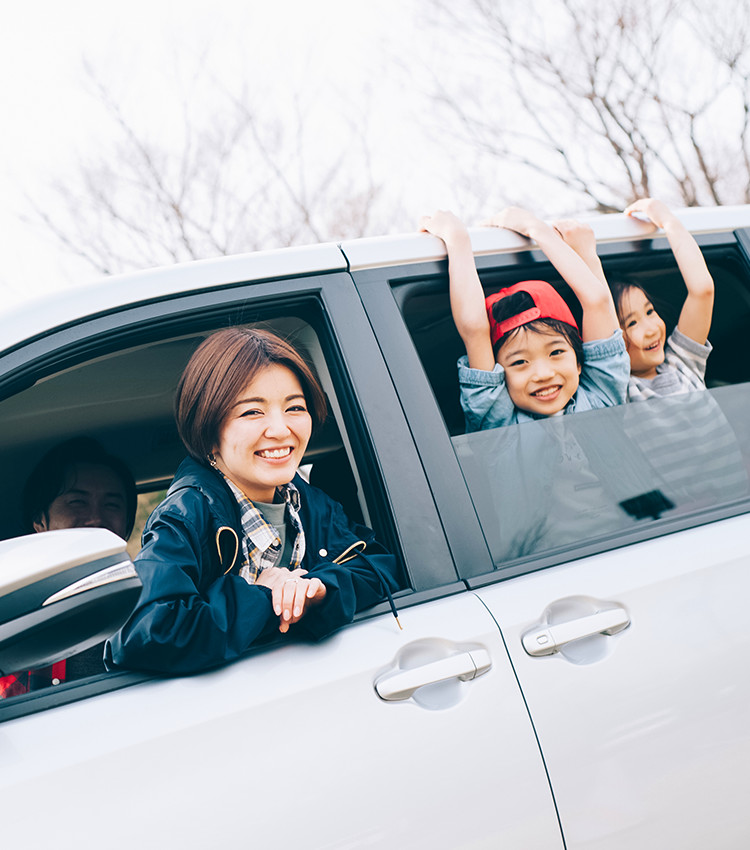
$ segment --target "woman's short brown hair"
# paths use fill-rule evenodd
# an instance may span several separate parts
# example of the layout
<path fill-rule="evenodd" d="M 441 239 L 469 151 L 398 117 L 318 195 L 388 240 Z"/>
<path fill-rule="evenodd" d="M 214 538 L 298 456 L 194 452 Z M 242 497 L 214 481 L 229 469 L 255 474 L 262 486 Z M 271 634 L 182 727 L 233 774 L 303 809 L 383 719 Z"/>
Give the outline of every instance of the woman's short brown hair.
<path fill-rule="evenodd" d="M 179 381 L 175 401 L 175 415 L 179 434 L 191 456 L 203 463 L 219 442 L 220 429 L 239 394 L 256 376 L 262 369 L 272 365 L 283 365 L 292 371 L 300 382 L 315 429 L 326 418 L 326 400 L 321 386 L 303 357 L 287 342 L 269 331 L 239 327 L 230 327 L 217 332 L 205 339 L 192 355 Z"/>

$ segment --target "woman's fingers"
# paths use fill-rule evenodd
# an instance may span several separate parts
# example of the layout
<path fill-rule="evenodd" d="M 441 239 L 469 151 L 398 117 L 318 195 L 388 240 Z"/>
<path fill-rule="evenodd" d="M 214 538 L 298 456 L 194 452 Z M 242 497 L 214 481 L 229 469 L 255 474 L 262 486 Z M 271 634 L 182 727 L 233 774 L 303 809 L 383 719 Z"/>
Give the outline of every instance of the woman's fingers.
<path fill-rule="evenodd" d="M 282 591 L 280 621 L 280 631 L 285 634 L 291 625 L 299 621 L 305 613 L 307 605 L 315 603 L 323 599 L 326 591 L 325 585 L 318 578 L 308 579 L 300 577 L 287 579 L 282 586 Z"/>
<path fill-rule="evenodd" d="M 287 578 L 282 587 L 281 618 L 280 629 L 282 632 L 286 632 L 290 625 L 298 621 L 304 612 L 306 600 L 306 590 L 309 583 L 305 578 Z"/>
<path fill-rule="evenodd" d="M 256 583 L 268 587 L 272 592 L 272 604 L 274 612 L 278 616 L 282 616 L 284 598 L 285 594 L 284 589 L 287 582 L 299 579 L 307 573 L 307 571 L 299 568 L 292 571 L 285 568 L 271 567 L 263 570 L 257 578 Z"/>
<path fill-rule="evenodd" d="M 326 596 L 326 587 L 319 579 L 313 578 L 308 581 L 307 584 L 306 596 L 309 601 L 320 601 Z"/>
<path fill-rule="evenodd" d="M 307 604 L 320 602 L 325 597 L 326 591 L 325 585 L 318 578 L 306 579 L 307 571 L 299 568 L 292 570 L 274 567 L 263 570 L 258 577 L 257 583 L 269 588 L 272 593 L 272 604 L 274 612 L 280 619 L 280 631 L 285 634 L 291 625 L 297 622 L 304 615 Z"/>
<path fill-rule="evenodd" d="M 278 612 L 280 616 L 280 630 L 285 633 L 292 621 L 294 606 L 295 608 L 295 597 L 298 589 L 299 579 L 290 577 L 286 579 L 281 587 L 281 610 Z"/>

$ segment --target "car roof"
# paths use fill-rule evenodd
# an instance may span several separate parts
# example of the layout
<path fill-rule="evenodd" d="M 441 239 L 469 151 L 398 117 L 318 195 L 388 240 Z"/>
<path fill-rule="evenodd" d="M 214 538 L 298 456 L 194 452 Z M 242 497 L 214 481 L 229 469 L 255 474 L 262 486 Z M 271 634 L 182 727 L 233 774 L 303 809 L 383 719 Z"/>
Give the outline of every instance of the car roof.
<path fill-rule="evenodd" d="M 118 310 L 131 305 L 160 300 L 173 296 L 248 282 L 347 270 L 346 260 L 336 243 L 322 244 L 256 252 L 194 261 L 102 278 L 86 284 L 41 295 L 13 307 L 2 315 L 4 330 L 0 354 L 49 331 L 86 318 Z"/>
<path fill-rule="evenodd" d="M 447 253 L 443 241 L 423 233 L 410 233 L 391 236 L 368 237 L 344 242 L 340 246 L 346 256 L 351 271 L 384 266 L 444 259 Z M 693 207 L 673 210 L 688 230 L 696 234 L 727 231 L 750 226 L 750 205 L 719 207 Z M 621 213 L 577 216 L 577 220 L 590 225 L 598 243 L 641 240 L 654 237 L 660 233 L 653 225 Z M 530 245 L 528 240 L 509 230 L 495 227 L 469 228 L 474 256 L 511 252 L 528 249 Z"/>
<path fill-rule="evenodd" d="M 13 307 L 2 314 L 4 329 L 0 354 L 49 331 L 89 317 L 121 309 L 130 305 L 159 300 L 184 293 L 229 286 L 245 282 L 340 271 L 350 271 L 442 260 L 447 255 L 442 240 L 424 233 L 411 232 L 391 235 L 256 252 L 195 261 L 103 278 L 81 286 L 64 289 L 36 297 Z M 750 226 L 750 205 L 680 209 L 674 211 L 692 233 L 718 232 Z M 655 235 L 653 226 L 622 214 L 598 215 L 578 217 L 591 226 L 598 243 L 645 239 Z M 529 241 L 510 231 L 493 227 L 470 228 L 473 251 L 477 256 L 529 249 Z"/>

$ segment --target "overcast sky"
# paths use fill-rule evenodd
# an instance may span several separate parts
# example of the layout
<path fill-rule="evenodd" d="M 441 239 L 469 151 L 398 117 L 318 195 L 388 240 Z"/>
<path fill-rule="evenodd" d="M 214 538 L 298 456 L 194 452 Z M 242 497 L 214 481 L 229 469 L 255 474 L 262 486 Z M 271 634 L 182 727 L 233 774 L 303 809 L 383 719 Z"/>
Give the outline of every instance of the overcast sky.
<path fill-rule="evenodd" d="M 504 162 L 458 140 L 453 113 L 440 113 L 432 94 L 442 85 L 455 102 L 469 102 L 476 93 L 478 114 L 495 132 L 498 126 L 522 127 L 501 66 L 491 65 L 473 40 L 460 38 L 455 21 L 432 0 L 145 0 L 119 4 L 93 0 L 36 0 L 30 3 L 5 3 L 0 26 L 0 101 L 3 117 L 0 147 L 0 309 L 33 295 L 97 279 L 98 273 L 58 244 L 42 224 L 20 220 L 30 213 L 30 199 L 42 209 L 52 209 L 56 182 L 72 192 L 80 187 L 80 165 L 104 158 L 116 165 L 123 160 L 113 151 L 118 132 L 95 87 L 103 86 L 141 138 L 178 151 L 185 103 L 205 117 L 220 115 L 220 100 L 248 95 L 254 116 L 258 110 L 265 125 L 279 117 L 285 132 L 295 97 L 308 111 L 306 119 L 316 124 L 305 149 L 306 158 L 328 168 L 326 157 L 314 156 L 320 144 L 333 159 L 348 141 L 351 129 L 335 136 L 344 115 L 366 138 L 380 208 L 367 232 L 413 229 L 420 214 L 442 207 L 453 209 L 473 224 L 507 203 L 533 203 L 542 215 L 579 214 L 587 209 L 571 206 L 563 190 L 530 171 L 521 174 L 510 157 Z M 514 14 L 528 33 L 536 34 L 535 22 L 553 43 L 564 31 L 549 12 L 560 6 L 550 0 L 516 0 Z M 447 9 L 464 17 L 472 9 L 467 0 L 449 0 Z M 346 165 L 363 172 L 352 148 L 346 147 Z M 367 180 L 352 180 L 352 193 L 369 189 Z M 588 159 L 592 153 L 582 136 L 579 155 Z M 686 69 L 681 65 L 676 78 L 684 89 Z M 541 86 L 542 96 L 557 98 L 556 90 Z M 632 0 L 633 7 L 643 8 L 651 0 Z M 550 115 L 549 99 L 538 114 Z"/>
<path fill-rule="evenodd" d="M 206 72 L 224 84 L 244 75 L 271 98 L 284 90 L 324 101 L 344 97 L 356 105 L 358 93 L 377 89 L 376 108 L 389 111 L 382 136 L 385 147 L 389 137 L 403 144 L 405 128 L 411 121 L 417 139 L 420 117 L 410 113 L 409 87 L 393 88 L 395 80 L 410 80 L 408 67 L 391 76 L 389 69 L 415 59 L 424 64 L 437 47 L 426 39 L 417 51 L 419 0 L 291 0 L 273 5 L 265 0 L 131 0 L 126 4 L 103 3 L 99 0 L 42 0 L 5 5 L 0 30 L 0 102 L 3 106 L 3 129 L 0 139 L 0 286 L 6 305 L 38 292 L 96 278 L 96 273 L 62 249 L 40 227 L 18 221 L 30 196 L 43 205 L 51 184 L 74 174 L 78 162 L 111 140 L 113 131 L 94 95 L 85 67 L 145 126 L 168 137 L 174 118 L 178 82 L 205 57 Z M 414 217 L 424 210 L 419 206 L 425 193 L 416 188 Z M 424 196 L 424 204 L 438 199 Z M 410 151 L 417 162 L 420 151 Z"/>

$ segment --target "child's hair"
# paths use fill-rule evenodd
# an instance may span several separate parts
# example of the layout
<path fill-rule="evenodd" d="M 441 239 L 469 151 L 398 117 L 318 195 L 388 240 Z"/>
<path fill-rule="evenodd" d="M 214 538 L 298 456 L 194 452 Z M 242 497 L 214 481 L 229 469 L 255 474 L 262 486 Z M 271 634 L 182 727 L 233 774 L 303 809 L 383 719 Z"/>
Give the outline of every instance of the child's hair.
<path fill-rule="evenodd" d="M 635 289 L 640 290 L 648 301 L 653 305 L 654 301 L 650 293 L 641 285 L 633 279 L 626 277 L 621 277 L 610 282 L 610 287 L 618 319 L 622 326 L 624 318 L 623 311 L 623 299 L 630 290 Z M 661 315 L 661 310 L 657 310 L 657 313 Z"/>
<path fill-rule="evenodd" d="M 515 336 L 520 328 L 543 334 L 560 334 L 568 341 L 574 351 L 579 365 L 583 363 L 583 349 L 581 336 L 572 314 L 562 298 L 549 283 L 539 281 L 524 281 L 485 299 L 490 320 L 494 354 L 496 358 L 503 345 Z"/>

